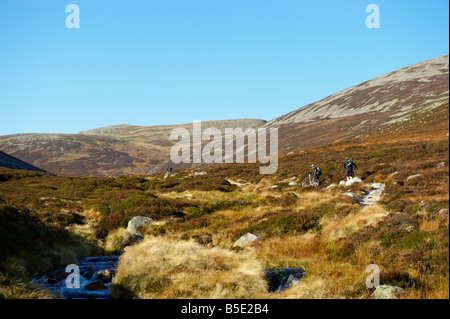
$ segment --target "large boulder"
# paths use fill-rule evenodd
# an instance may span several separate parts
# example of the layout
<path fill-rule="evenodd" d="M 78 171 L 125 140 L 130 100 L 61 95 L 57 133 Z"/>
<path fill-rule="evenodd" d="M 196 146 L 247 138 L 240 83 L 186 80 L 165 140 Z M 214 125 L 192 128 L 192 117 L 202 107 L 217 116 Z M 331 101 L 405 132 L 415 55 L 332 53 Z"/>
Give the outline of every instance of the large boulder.
<path fill-rule="evenodd" d="M 233 247 L 244 247 L 257 240 L 258 240 L 258 237 L 255 235 L 250 233 L 246 233 L 246 234 L 242 236 L 234 243 Z"/>
<path fill-rule="evenodd" d="M 139 227 L 145 225 L 151 224 L 153 221 L 152 219 L 147 217 L 141 216 L 135 216 L 128 222 L 127 229 L 131 234 L 141 236 L 140 232 L 138 230 Z"/>
<path fill-rule="evenodd" d="M 405 291 L 401 288 L 396 286 L 383 285 L 381 285 L 377 287 L 372 295 L 374 297 L 377 299 L 397 299 L 397 298 L 396 294 Z"/>

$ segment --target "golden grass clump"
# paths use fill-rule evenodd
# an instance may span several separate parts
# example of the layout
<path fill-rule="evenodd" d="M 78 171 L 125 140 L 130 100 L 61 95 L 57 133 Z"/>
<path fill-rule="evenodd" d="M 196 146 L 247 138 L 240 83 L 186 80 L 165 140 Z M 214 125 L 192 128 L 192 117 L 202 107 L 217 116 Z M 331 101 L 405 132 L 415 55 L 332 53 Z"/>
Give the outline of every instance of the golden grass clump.
<path fill-rule="evenodd" d="M 105 250 L 107 251 L 122 250 L 132 241 L 133 237 L 133 235 L 126 229 L 121 227 L 115 230 L 111 231 L 108 235 L 105 240 Z"/>
<path fill-rule="evenodd" d="M 178 241 L 151 237 L 136 245 L 129 247 L 121 257 L 119 262 L 118 271 L 113 281 L 111 293 L 114 298 L 124 298 L 134 296 L 144 299 L 181 299 L 186 298 L 229 299 L 249 298 L 267 293 L 267 283 L 264 277 L 264 266 L 254 255 L 251 251 L 235 252 L 218 247 L 208 248 L 192 242 Z"/>
<path fill-rule="evenodd" d="M 339 218 L 335 216 L 331 217 L 324 217 L 321 221 L 322 231 L 328 240 L 332 240 L 344 237 L 350 233 L 355 231 L 365 226 L 373 224 L 382 218 L 388 215 L 390 213 L 378 205 L 373 205 L 375 206 L 370 206 L 360 209 L 354 213 L 348 215 L 343 218 Z"/>

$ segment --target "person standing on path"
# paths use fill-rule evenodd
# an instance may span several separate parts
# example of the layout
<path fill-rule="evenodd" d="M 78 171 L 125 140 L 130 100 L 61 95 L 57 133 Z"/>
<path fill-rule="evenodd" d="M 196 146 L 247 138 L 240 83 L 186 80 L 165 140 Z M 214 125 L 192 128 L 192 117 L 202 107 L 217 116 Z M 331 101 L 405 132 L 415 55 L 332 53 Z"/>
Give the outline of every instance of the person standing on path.
<path fill-rule="evenodd" d="M 356 164 L 353 162 L 352 158 L 345 160 L 343 165 L 346 171 L 346 179 L 349 180 L 353 178 L 354 173 L 354 169 L 358 169 Z"/>

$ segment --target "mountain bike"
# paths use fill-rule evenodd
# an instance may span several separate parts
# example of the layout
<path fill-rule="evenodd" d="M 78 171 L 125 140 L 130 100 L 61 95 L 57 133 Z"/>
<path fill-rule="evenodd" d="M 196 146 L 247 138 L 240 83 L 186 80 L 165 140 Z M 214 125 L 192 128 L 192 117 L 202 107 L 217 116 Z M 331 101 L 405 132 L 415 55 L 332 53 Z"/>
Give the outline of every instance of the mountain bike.
<path fill-rule="evenodd" d="M 308 177 L 305 178 L 302 183 L 302 186 L 306 186 L 310 185 L 316 187 L 319 185 L 319 180 L 314 178 L 314 175 L 312 173 L 308 173 Z"/>

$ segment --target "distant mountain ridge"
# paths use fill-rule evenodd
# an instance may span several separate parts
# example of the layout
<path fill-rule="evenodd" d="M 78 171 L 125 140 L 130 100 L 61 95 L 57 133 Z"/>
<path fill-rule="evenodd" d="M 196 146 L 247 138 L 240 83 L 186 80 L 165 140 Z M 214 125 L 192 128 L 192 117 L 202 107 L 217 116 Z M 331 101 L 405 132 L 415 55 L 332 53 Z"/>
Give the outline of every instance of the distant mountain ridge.
<path fill-rule="evenodd" d="M 268 122 L 256 119 L 245 119 L 202 122 L 202 128 L 215 127 L 220 129 L 229 128 L 278 128 L 279 155 L 312 147 L 354 143 L 359 140 L 369 144 L 376 139 L 390 139 L 400 136 L 419 136 L 446 135 L 449 130 L 449 54 L 437 58 L 419 63 L 391 72 L 336 93 L 323 99 L 300 108 Z M 13 156 L 56 174 L 71 176 L 110 176 L 144 174 L 163 171 L 171 162 L 169 157 L 171 146 L 177 143 L 169 140 L 170 132 L 175 128 L 185 128 L 192 132 L 192 123 L 177 125 L 146 126 L 116 125 L 81 132 L 77 134 L 23 134 L 0 136 L 0 149 Z M 173 165 L 175 169 L 196 167 L 200 164 L 184 164 Z"/>
<path fill-rule="evenodd" d="M 116 125 L 85 131 L 78 134 L 20 134 L 0 136 L 0 149 L 16 157 L 33 164 L 55 174 L 67 176 L 114 176 L 123 175 L 146 174 L 152 171 L 161 163 L 167 160 L 171 147 L 175 142 L 169 140 L 170 133 L 175 128 L 185 128 L 190 131 L 192 130 L 192 123 L 177 125 L 151 126 Z M 238 119 L 236 120 L 212 121 L 202 122 L 202 128 L 214 127 L 222 129 L 229 127 L 252 127 L 264 124 L 265 120 L 251 119 Z"/>

